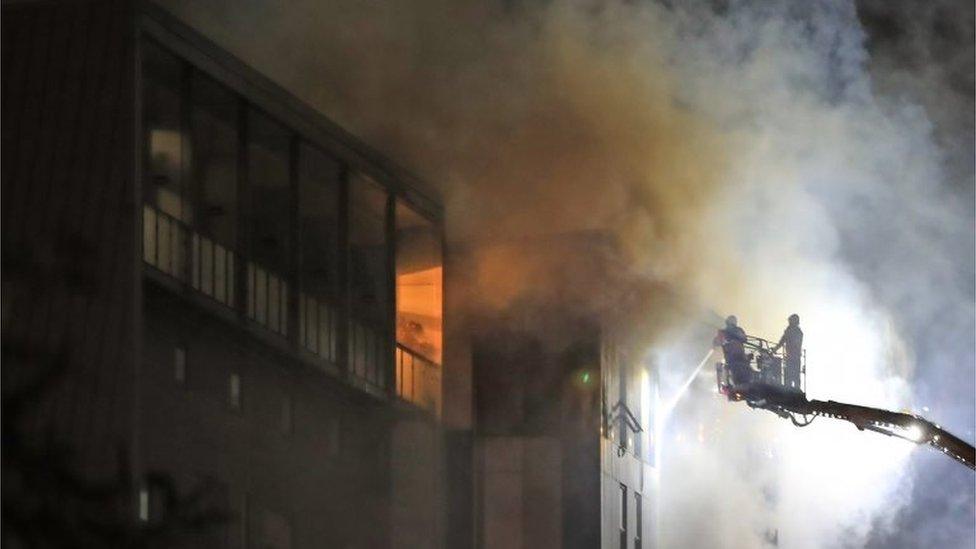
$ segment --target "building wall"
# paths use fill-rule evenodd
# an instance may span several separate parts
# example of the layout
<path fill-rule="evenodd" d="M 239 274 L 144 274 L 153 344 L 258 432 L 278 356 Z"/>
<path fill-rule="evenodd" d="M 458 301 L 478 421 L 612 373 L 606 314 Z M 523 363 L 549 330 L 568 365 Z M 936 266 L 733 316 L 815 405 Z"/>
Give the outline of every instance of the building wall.
<path fill-rule="evenodd" d="M 565 304 L 528 304 L 497 315 L 488 315 L 477 322 L 472 345 L 475 391 L 476 436 L 475 449 L 475 502 L 477 547 L 554 547 L 581 548 L 599 546 L 601 509 L 600 482 L 599 330 L 590 315 Z"/>
<path fill-rule="evenodd" d="M 160 256 L 165 230 L 177 227 L 188 241 L 209 238 L 205 203 L 194 188 L 207 183 L 208 171 L 191 169 L 200 157 L 184 154 L 185 148 L 201 145 L 193 120 L 155 118 L 159 148 L 151 157 L 179 160 L 153 174 L 160 194 L 146 208 L 157 221 L 146 263 L 147 312 L 145 334 L 155 377 L 144 379 L 146 454 L 154 467 L 179 473 L 182 478 L 217 477 L 236 520 L 224 534 L 229 546 L 320 547 L 439 547 L 445 542 L 444 433 L 437 419 L 441 412 L 441 371 L 431 373 L 434 359 L 402 361 L 399 337 L 394 365 L 394 319 L 399 320 L 399 276 L 435 272 L 441 267 L 410 244 L 440 242 L 436 207 L 405 189 L 385 163 L 342 140 L 347 136 L 319 118 L 295 99 L 164 13 L 150 9 L 143 23 L 154 41 L 157 67 L 179 67 L 170 73 L 157 72 L 158 90 L 183 90 L 170 95 L 180 105 L 194 105 L 194 86 L 212 77 L 221 84 L 226 104 L 236 104 L 238 144 L 222 154 L 236 156 L 238 184 L 220 188 L 230 197 L 217 213 L 239 217 L 237 237 L 220 244 L 233 252 L 238 274 L 222 278 L 229 290 L 211 291 L 194 277 L 207 256 L 197 258 L 195 244 Z M 254 168 L 252 142 L 262 135 L 251 114 L 259 111 L 275 118 L 293 143 L 290 154 L 279 154 L 288 181 L 268 200 L 290 195 L 282 217 L 302 218 L 304 189 L 302 161 L 306 144 L 328 158 L 336 174 L 320 183 L 333 194 L 334 209 L 311 214 L 335 216 L 324 228 L 338 232 L 325 253 L 304 248 L 302 242 L 319 236 L 300 227 L 282 233 L 276 245 L 303 250 L 278 261 L 274 275 L 287 283 L 286 322 L 269 324 L 254 317 L 251 288 L 242 283 L 268 240 L 253 237 L 264 229 L 251 215 L 259 206 L 250 194 L 268 174 Z M 332 268 L 338 280 L 321 299 L 332 307 L 326 339 L 333 339 L 336 352 L 309 352 L 303 313 L 296 314 L 308 290 L 305 275 L 317 276 Z M 382 344 L 363 346 L 357 323 L 367 319 Z M 464 406 L 455 400 L 442 414 L 453 419 Z M 177 363 L 185 363 L 185 382 L 175 382 Z M 290 407 L 290 430 L 283 429 L 283 410 Z M 239 384 L 240 406 L 234 405 L 232 384 Z M 162 138 L 173 136 L 182 143 L 168 148 Z M 436 335 L 416 340 L 437 345 Z M 307 264 L 320 264 L 319 272 L 307 272 Z M 163 202 L 164 191 L 178 198 Z M 234 162 L 219 165 L 233 171 Z M 428 321 L 414 315 L 414 324 Z"/>
<path fill-rule="evenodd" d="M 391 467 L 391 527 L 390 546 L 400 548 L 427 547 L 431 548 L 444 547 L 445 535 L 445 507 L 444 466 L 445 456 L 443 434 L 437 425 L 425 418 L 397 417 L 392 428 L 390 449 Z"/>
<path fill-rule="evenodd" d="M 5 2 L 2 17 L 2 188 L 4 396 L 51 365 L 61 365 L 29 431 L 65 441 L 79 466 L 96 475 L 114 474 L 131 438 L 133 364 L 137 351 L 138 302 L 135 209 L 139 194 L 134 184 L 135 84 L 132 13 L 130 1 Z"/>
<path fill-rule="evenodd" d="M 621 344 L 620 327 L 610 324 L 604 331 L 602 342 L 602 387 L 606 419 L 600 444 L 601 507 L 601 547 L 622 549 L 656 547 L 655 507 L 659 499 L 659 472 L 655 462 L 656 444 L 653 412 L 657 405 L 653 368 L 646 360 Z M 637 423 L 630 423 L 625 417 L 624 405 Z"/>
<path fill-rule="evenodd" d="M 170 472 L 187 493 L 211 480 L 232 516 L 217 535 L 229 547 L 257 546 L 275 532 L 286 532 L 287 544 L 277 541 L 276 547 L 299 548 L 329 546 L 383 546 L 387 545 L 389 427 L 379 405 L 328 379 L 323 372 L 311 370 L 209 313 L 186 303 L 149 281 L 146 288 L 145 359 L 142 381 L 142 451 L 147 469 Z M 240 376 L 240 405 L 231 402 L 230 374 Z M 183 382 L 176 377 L 177 348 L 185 350 Z"/>
<path fill-rule="evenodd" d="M 564 527 L 562 482 L 562 447 L 558 438 L 539 436 L 486 436 L 479 439 L 477 444 L 476 471 L 479 482 L 477 505 L 480 519 L 479 548 L 555 548 L 564 546 L 563 533 Z"/>

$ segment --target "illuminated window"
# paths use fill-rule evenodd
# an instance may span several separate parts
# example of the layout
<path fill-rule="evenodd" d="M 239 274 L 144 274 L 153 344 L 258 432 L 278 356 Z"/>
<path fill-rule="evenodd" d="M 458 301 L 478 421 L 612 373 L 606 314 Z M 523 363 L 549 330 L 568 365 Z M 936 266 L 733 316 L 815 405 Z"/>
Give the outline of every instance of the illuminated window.
<path fill-rule="evenodd" d="M 441 379 L 440 367 L 443 348 L 443 266 L 441 237 L 436 225 L 399 200 L 396 209 L 396 331 L 397 345 L 396 360 L 397 394 L 403 398 L 438 413 L 440 405 Z"/>
<path fill-rule="evenodd" d="M 148 487 L 141 487 L 139 491 L 138 506 L 138 517 L 141 522 L 148 522 L 150 517 L 150 506 L 149 502 L 150 498 Z"/>

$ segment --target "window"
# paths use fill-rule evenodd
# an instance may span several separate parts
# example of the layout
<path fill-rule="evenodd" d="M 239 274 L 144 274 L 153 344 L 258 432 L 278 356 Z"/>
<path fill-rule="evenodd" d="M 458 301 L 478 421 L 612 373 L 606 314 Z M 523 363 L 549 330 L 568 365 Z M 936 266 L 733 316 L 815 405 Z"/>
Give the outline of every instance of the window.
<path fill-rule="evenodd" d="M 293 402 L 290 396 L 285 395 L 281 400 L 280 419 L 279 425 L 282 433 L 289 434 L 293 432 Z"/>
<path fill-rule="evenodd" d="M 186 352 L 185 348 L 181 346 L 174 347 L 174 380 L 180 385 L 185 385 L 186 381 Z"/>
<path fill-rule="evenodd" d="M 139 488 L 138 501 L 138 517 L 141 522 L 148 522 L 150 517 L 149 500 L 149 488 L 144 486 Z"/>
<path fill-rule="evenodd" d="M 280 334 L 287 334 L 288 312 L 288 286 L 286 277 L 290 270 L 291 225 L 293 217 L 290 178 L 290 150 L 291 135 L 288 130 L 261 112 L 251 109 L 248 115 L 248 181 L 250 197 L 250 211 L 248 221 L 249 240 L 248 287 L 248 315 L 255 321 Z"/>
<path fill-rule="evenodd" d="M 635 549 L 642 549 L 642 524 L 643 520 L 642 513 L 642 497 L 640 493 L 634 492 L 635 502 L 635 523 L 634 546 Z"/>
<path fill-rule="evenodd" d="M 198 72 L 193 72 L 191 83 L 191 161 L 189 168 L 192 180 L 186 216 L 190 220 L 193 231 L 191 247 L 191 285 L 203 293 L 229 306 L 234 306 L 235 250 L 238 243 L 238 175 L 237 171 L 239 151 L 237 122 L 240 103 L 235 95 L 208 77 Z"/>
<path fill-rule="evenodd" d="M 627 549 L 628 540 L 627 529 L 628 501 L 627 492 L 627 488 L 622 482 L 619 486 L 620 492 L 620 518 L 619 522 L 620 544 L 620 549 Z"/>
<path fill-rule="evenodd" d="M 299 197 L 301 285 L 299 324 L 299 338 L 304 348 L 332 363 L 337 362 L 337 306 L 341 293 L 339 283 L 338 202 L 340 166 L 337 161 L 313 147 L 302 144 L 299 154 Z"/>
<path fill-rule="evenodd" d="M 356 176 L 350 183 L 349 271 L 350 303 L 349 338 L 349 359 L 351 372 L 358 377 L 376 386 L 385 386 L 384 369 L 388 349 L 385 338 L 389 324 L 389 252 L 386 234 L 386 212 L 387 194 L 383 189 L 366 177 Z"/>
<path fill-rule="evenodd" d="M 399 200 L 396 207 L 396 336 L 397 340 L 396 365 L 397 395 L 437 413 L 439 409 L 441 388 L 440 369 L 443 345 L 443 265 L 440 233 L 433 223 Z"/>
<path fill-rule="evenodd" d="M 229 404 L 231 408 L 237 410 L 241 409 L 241 392 L 242 392 L 240 375 L 236 373 L 231 373 L 229 377 Z"/>
<path fill-rule="evenodd" d="M 152 41 L 147 41 L 143 49 L 144 87 L 144 113 L 145 141 L 147 156 L 145 164 L 146 172 L 145 200 L 159 211 L 176 219 L 183 220 L 183 134 L 182 121 L 183 115 L 181 101 L 184 67 L 182 62 Z"/>
<path fill-rule="evenodd" d="M 145 262 L 170 275 L 181 279 L 185 277 L 185 244 L 186 232 L 182 224 L 185 220 L 185 196 L 183 118 L 182 97 L 184 85 L 185 67 L 181 61 L 153 42 L 147 41 L 143 50 L 144 86 L 144 159 L 145 175 L 143 219 L 143 258 Z"/>

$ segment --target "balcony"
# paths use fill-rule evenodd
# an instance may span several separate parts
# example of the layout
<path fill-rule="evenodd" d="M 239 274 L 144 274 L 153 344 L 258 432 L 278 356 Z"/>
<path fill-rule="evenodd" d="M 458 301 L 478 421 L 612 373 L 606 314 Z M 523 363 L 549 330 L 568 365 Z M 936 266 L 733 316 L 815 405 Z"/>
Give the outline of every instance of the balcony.
<path fill-rule="evenodd" d="M 396 361 L 396 388 L 397 396 L 404 401 L 412 403 L 439 418 L 441 410 L 441 370 L 439 365 L 410 350 L 401 344 L 397 344 L 395 357 Z"/>
<path fill-rule="evenodd" d="M 339 361 L 338 337 L 341 319 L 338 308 L 327 299 L 302 292 L 298 294 L 297 336 L 293 343 L 289 338 L 289 294 L 291 287 L 283 276 L 244 258 L 230 249 L 195 231 L 181 220 L 149 205 L 143 205 L 143 259 L 145 264 L 168 277 L 185 285 L 196 294 L 208 298 L 217 305 L 235 310 L 241 308 L 250 322 L 267 331 L 269 335 L 280 337 L 282 344 L 298 346 L 300 354 L 311 355 L 311 361 L 323 369 L 336 369 Z M 385 340 L 374 328 L 352 319 L 348 324 L 349 381 L 375 395 L 384 395 L 387 383 L 383 357 L 388 349 Z M 242 260 L 246 282 L 246 302 L 243 307 L 238 307 L 235 275 Z M 407 394 L 397 393 L 403 399 L 420 406 L 414 395 L 424 394 L 425 402 L 433 398 L 421 389 L 411 389 Z M 407 370 L 421 369 L 408 359 Z M 437 407 L 422 406 L 430 411 Z M 415 384 L 411 373 L 411 385 Z"/>

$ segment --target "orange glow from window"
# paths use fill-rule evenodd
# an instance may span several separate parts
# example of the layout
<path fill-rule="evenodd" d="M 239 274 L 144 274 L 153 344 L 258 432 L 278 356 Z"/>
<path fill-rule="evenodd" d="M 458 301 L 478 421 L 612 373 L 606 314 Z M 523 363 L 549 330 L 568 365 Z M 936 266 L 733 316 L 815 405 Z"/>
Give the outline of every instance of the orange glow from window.
<path fill-rule="evenodd" d="M 438 266 L 413 272 L 397 275 L 397 342 L 437 364 L 441 364 L 443 344 L 443 295 L 442 291 L 443 271 L 442 266 Z"/>

